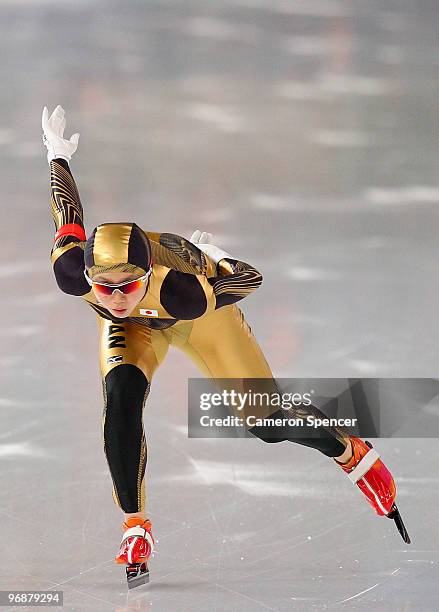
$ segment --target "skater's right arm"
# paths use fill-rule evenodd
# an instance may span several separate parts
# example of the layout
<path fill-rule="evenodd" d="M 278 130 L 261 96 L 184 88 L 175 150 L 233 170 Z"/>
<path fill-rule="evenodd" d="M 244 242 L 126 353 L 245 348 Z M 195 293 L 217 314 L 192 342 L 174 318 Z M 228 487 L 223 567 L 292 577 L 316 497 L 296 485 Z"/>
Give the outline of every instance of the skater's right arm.
<path fill-rule="evenodd" d="M 77 147 L 79 134 L 73 135 L 70 140 L 63 139 L 63 134 L 65 126 L 64 110 L 58 105 L 49 119 L 47 108 L 43 110 L 42 124 L 44 133 L 43 140 L 48 150 L 47 157 L 51 173 L 51 208 L 56 230 L 51 255 L 53 268 L 57 283 L 61 290 L 66 293 L 79 296 L 86 294 L 91 290 L 83 274 L 84 268 L 84 247 L 86 238 L 83 221 L 83 210 L 79 194 L 68 164 Z"/>

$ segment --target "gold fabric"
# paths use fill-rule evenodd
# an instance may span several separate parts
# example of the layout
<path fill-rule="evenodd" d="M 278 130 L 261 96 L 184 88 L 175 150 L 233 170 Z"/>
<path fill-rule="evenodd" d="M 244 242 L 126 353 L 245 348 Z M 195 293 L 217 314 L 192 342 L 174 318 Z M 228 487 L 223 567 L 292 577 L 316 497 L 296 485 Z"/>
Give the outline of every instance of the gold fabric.
<path fill-rule="evenodd" d="M 100 274 L 104 274 L 108 272 L 114 272 L 135 274 L 139 276 L 143 276 L 147 271 L 133 264 L 127 263 L 120 263 L 109 266 L 100 266 L 96 265 L 91 267 L 88 271 L 88 274 L 91 279 Z"/>
<path fill-rule="evenodd" d="M 59 230 L 64 224 L 78 224 L 83 226 L 83 211 L 79 194 L 74 180 L 69 171 L 64 168 L 61 164 L 54 160 L 50 162 L 51 178 L 51 210 L 56 229 Z"/>
<path fill-rule="evenodd" d="M 265 378 L 271 391 L 277 390 L 270 368 L 240 309 L 235 305 L 230 305 L 214 311 L 198 319 L 191 321 L 179 321 L 172 327 L 162 330 L 156 330 L 131 322 L 115 323 L 98 317 L 100 332 L 100 365 L 101 375 L 103 380 L 110 370 L 121 364 L 135 365 L 143 372 L 150 384 L 156 370 L 165 358 L 170 345 L 182 350 L 195 364 L 206 377 L 217 379 L 242 379 L 242 389 L 246 388 L 246 379 Z M 138 487 L 139 511 L 144 510 L 146 502 L 144 480 L 139 478 Z M 121 507 L 116 491 L 113 488 L 113 498 L 116 504 Z M 142 446 L 141 453 L 147 452 Z M 233 389 L 238 389 L 234 383 Z"/>
<path fill-rule="evenodd" d="M 110 223 L 98 227 L 94 237 L 93 254 L 95 266 L 112 266 L 117 263 L 128 263 L 128 252 L 129 242 L 132 230 L 132 225 L 120 223 Z"/>
<path fill-rule="evenodd" d="M 204 274 L 208 277 L 215 276 L 216 272 L 216 265 L 208 256 L 203 253 L 198 251 L 189 241 L 175 234 L 165 234 L 143 230 L 150 242 L 153 262 L 169 268 L 175 270 L 195 275 Z M 165 241 L 166 245 L 160 243 L 160 240 Z M 167 237 L 166 241 L 163 236 Z"/>
<path fill-rule="evenodd" d="M 180 321 L 170 328 L 160 330 L 156 330 L 130 322 L 114 323 L 98 316 L 100 331 L 100 364 L 102 377 L 119 364 L 110 360 L 117 356 L 122 356 L 121 363 L 134 365 L 140 368 L 150 382 L 155 371 L 164 359 L 169 345 L 175 346 L 187 354 L 205 376 L 216 379 L 231 378 L 272 378 L 272 372 L 240 309 L 235 304 L 224 307 L 193 321 Z"/>

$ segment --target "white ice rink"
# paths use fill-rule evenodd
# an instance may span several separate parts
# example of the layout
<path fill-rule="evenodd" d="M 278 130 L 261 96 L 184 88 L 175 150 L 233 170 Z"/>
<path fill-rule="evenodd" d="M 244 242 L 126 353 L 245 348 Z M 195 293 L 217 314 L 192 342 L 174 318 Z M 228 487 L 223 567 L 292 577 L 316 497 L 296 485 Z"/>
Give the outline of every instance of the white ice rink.
<path fill-rule="evenodd" d="M 398 504 L 413 542 L 405 546 L 391 521 L 375 516 L 358 491 L 332 462 L 316 451 L 286 442 L 271 446 L 256 440 L 187 439 L 187 378 L 199 374 L 183 355 L 172 350 L 154 380 L 144 416 L 148 444 L 147 497 L 158 549 L 150 563 L 151 584 L 128 593 L 123 568 L 113 562 L 120 541 L 122 514 L 111 498 L 111 481 L 101 443 L 102 398 L 97 359 L 97 332 L 94 314 L 81 300 L 59 292 L 49 264 L 53 230 L 49 201 L 49 174 L 40 132 L 41 107 L 62 104 L 67 111 L 67 134 L 82 134 L 71 167 L 81 194 L 88 233 L 100 222 L 133 220 L 146 229 L 189 235 L 198 227 L 213 233 L 218 245 L 262 271 L 265 280 L 260 290 L 240 304 L 277 377 L 437 377 L 439 363 L 438 198 L 438 4 L 432 0 L 368 2 L 341 0 L 101 0 L 0 0 L 0 145 L 2 325 L 0 363 L 0 590 L 63 590 L 65 610 L 185 612 L 320 610 L 370 610 L 382 612 L 439 611 L 439 439 L 384 439 L 373 442 L 398 480 Z"/>

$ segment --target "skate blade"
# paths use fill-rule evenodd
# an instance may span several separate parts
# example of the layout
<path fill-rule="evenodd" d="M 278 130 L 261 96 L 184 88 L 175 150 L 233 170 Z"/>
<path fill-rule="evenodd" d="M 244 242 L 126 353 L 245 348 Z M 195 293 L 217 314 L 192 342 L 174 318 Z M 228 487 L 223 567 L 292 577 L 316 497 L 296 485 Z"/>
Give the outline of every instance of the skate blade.
<path fill-rule="evenodd" d="M 144 562 L 140 564 L 135 564 L 127 565 L 126 569 L 127 583 L 129 589 L 135 588 L 142 585 L 148 584 L 150 576 L 149 573 L 149 569 Z"/>
<path fill-rule="evenodd" d="M 403 521 L 396 504 L 393 504 L 391 511 L 387 516 L 389 518 L 395 521 L 396 526 L 401 536 L 405 543 L 410 544 L 411 540 L 408 533 Z"/>

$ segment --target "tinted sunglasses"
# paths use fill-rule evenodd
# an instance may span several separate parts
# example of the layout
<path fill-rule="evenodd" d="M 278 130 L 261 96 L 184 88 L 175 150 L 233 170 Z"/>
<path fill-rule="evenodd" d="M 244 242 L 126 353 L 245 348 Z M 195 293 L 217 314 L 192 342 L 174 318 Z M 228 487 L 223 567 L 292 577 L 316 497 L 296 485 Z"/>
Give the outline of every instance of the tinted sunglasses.
<path fill-rule="evenodd" d="M 117 284 L 109 284 L 93 281 L 87 274 L 86 270 L 84 270 L 84 275 L 89 285 L 93 287 L 97 293 L 107 296 L 111 295 L 116 291 L 127 295 L 132 293 L 139 289 L 145 282 L 152 272 L 152 268 L 151 267 L 145 275 L 137 279 Z"/>

